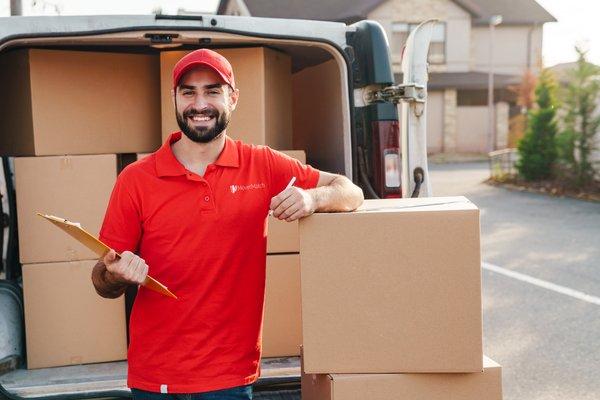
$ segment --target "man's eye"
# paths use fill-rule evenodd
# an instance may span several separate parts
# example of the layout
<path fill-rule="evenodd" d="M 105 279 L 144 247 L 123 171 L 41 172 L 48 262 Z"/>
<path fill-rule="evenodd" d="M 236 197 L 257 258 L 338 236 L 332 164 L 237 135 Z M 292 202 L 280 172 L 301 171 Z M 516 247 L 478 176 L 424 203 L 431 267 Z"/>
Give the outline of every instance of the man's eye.
<path fill-rule="evenodd" d="M 195 93 L 192 91 L 185 91 L 181 93 L 184 95 L 182 96 L 191 96 Z"/>
<path fill-rule="evenodd" d="M 211 90 L 207 92 L 209 93 L 207 94 L 212 95 L 218 95 L 220 92 L 216 90 Z"/>

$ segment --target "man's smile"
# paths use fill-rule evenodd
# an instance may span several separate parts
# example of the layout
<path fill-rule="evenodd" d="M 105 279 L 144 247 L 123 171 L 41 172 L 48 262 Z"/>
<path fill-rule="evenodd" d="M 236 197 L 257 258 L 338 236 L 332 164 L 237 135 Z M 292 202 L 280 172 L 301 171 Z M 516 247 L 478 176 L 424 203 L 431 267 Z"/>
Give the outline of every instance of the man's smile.
<path fill-rule="evenodd" d="M 215 118 L 214 116 L 196 114 L 191 116 L 187 118 L 189 122 L 193 124 L 194 125 L 209 125 L 207 124 L 211 122 L 216 119 Z"/>

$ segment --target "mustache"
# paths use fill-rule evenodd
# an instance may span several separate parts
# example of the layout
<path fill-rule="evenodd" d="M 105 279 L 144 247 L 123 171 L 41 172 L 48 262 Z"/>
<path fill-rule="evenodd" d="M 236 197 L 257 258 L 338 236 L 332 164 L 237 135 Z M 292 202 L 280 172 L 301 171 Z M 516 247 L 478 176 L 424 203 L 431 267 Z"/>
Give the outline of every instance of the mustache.
<path fill-rule="evenodd" d="M 190 109 L 183 112 L 183 117 L 185 118 L 197 116 L 213 117 L 217 117 L 219 116 L 219 112 L 213 109 L 195 110 L 197 109 Z"/>

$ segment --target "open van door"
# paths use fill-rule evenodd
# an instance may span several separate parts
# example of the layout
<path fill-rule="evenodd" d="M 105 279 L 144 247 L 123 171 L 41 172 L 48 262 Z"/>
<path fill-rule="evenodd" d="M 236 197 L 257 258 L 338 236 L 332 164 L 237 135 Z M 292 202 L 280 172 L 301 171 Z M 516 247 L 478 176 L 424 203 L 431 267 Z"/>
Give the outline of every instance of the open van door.
<path fill-rule="evenodd" d="M 402 55 L 402 63 L 403 83 L 391 86 L 382 86 L 378 79 L 377 70 L 371 73 L 372 84 L 355 89 L 355 106 L 365 108 L 380 106 L 378 112 L 369 112 L 377 116 L 371 120 L 374 139 L 372 143 L 387 143 L 372 151 L 372 169 L 376 171 L 378 167 L 384 171 L 380 179 L 374 178 L 374 190 L 382 193 L 381 197 L 399 197 L 397 196 L 386 196 L 386 189 L 401 185 L 401 197 L 428 197 L 432 195 L 428 172 L 427 159 L 426 125 L 428 66 L 427 58 L 433 27 L 437 21 L 430 20 L 420 24 L 410 33 Z M 387 105 L 397 105 L 397 113 L 400 127 L 383 125 L 390 122 L 384 120 L 392 118 Z M 397 150 L 398 144 L 401 149 L 401 154 Z"/>
<path fill-rule="evenodd" d="M 402 63 L 403 82 L 401 86 L 403 89 L 404 97 L 401 103 L 402 182 L 402 197 L 428 197 L 432 196 L 427 163 L 426 123 L 428 67 L 427 60 L 432 31 L 437 20 L 430 20 L 420 24 L 409 35 L 403 56 Z"/>
<path fill-rule="evenodd" d="M 410 34 L 403 50 L 402 65 L 403 82 L 399 85 L 386 88 L 374 96 L 399 104 L 401 119 L 401 144 L 402 166 L 401 179 L 402 197 L 432 197 L 431 186 L 429 179 L 427 159 L 426 123 L 428 67 L 427 59 L 433 27 L 437 20 L 428 20 L 417 26 Z"/>

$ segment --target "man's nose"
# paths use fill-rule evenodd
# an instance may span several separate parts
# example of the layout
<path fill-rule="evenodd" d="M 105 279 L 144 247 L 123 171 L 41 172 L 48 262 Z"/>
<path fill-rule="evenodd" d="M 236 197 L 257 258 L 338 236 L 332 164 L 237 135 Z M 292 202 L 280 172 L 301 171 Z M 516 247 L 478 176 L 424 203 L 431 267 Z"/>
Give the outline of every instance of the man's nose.
<path fill-rule="evenodd" d="M 206 98 L 203 95 L 199 94 L 195 96 L 193 104 L 196 109 L 201 110 L 207 107 L 209 103 L 208 102 Z"/>

